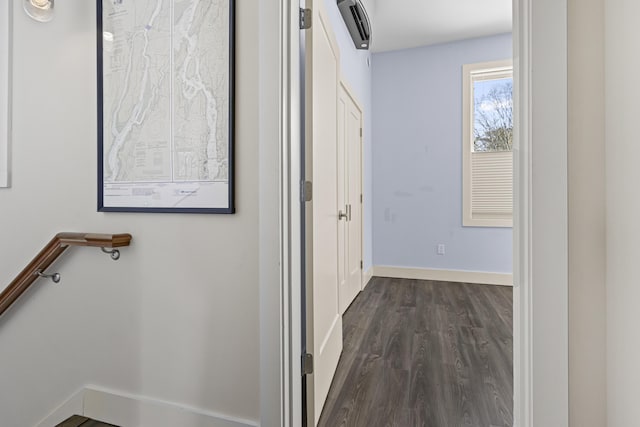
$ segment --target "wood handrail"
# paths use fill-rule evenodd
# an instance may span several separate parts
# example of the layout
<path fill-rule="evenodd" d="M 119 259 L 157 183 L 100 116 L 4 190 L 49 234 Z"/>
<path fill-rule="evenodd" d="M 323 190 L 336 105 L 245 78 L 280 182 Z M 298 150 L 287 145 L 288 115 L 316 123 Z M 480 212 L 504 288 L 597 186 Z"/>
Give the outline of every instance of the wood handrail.
<path fill-rule="evenodd" d="M 11 307 L 14 302 L 39 278 L 38 273 L 42 273 L 67 249 L 72 246 L 110 248 L 116 248 L 129 246 L 132 238 L 131 234 L 105 234 L 64 232 L 57 234 L 0 294 L 0 316 Z"/>

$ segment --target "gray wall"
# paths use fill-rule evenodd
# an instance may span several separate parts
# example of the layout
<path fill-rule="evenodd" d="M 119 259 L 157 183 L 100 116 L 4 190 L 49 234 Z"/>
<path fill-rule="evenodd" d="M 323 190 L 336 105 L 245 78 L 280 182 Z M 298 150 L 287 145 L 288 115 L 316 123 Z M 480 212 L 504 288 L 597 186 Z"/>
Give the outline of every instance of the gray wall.
<path fill-rule="evenodd" d="M 237 11 L 242 30 L 237 32 L 237 215 L 100 214 L 96 212 L 97 187 L 95 1 L 71 0 L 57 3 L 55 20 L 43 25 L 26 17 L 19 2 L 14 1 L 13 124 L 13 188 L 0 190 L 0 286 L 6 286 L 48 240 L 58 231 L 131 232 L 134 238 L 132 246 L 123 250 L 117 263 L 93 248 L 71 250 L 54 266 L 62 275 L 62 282 L 56 286 L 42 280 L 0 321 L 0 426 L 32 426 L 82 386 L 89 383 L 123 392 L 184 404 L 207 411 L 253 420 L 259 419 L 259 304 L 258 245 L 259 241 L 258 116 L 258 13 L 253 2 L 237 2 Z"/>
<path fill-rule="evenodd" d="M 377 265 L 507 273 L 512 271 L 512 228 L 462 227 L 462 64 L 512 58 L 511 34 L 495 36 L 373 55 L 373 239 L 374 243 L 373 262 Z M 447 253 L 443 256 L 436 255 L 437 244 L 445 244 Z"/>

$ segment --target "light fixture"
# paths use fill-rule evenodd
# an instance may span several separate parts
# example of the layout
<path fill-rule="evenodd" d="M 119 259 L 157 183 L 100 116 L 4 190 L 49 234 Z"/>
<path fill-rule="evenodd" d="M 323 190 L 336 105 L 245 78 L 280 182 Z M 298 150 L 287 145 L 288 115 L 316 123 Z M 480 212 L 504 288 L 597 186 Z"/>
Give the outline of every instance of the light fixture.
<path fill-rule="evenodd" d="M 39 22 L 46 22 L 50 21 L 53 17 L 54 0 L 23 0 L 24 9 L 28 16 Z"/>

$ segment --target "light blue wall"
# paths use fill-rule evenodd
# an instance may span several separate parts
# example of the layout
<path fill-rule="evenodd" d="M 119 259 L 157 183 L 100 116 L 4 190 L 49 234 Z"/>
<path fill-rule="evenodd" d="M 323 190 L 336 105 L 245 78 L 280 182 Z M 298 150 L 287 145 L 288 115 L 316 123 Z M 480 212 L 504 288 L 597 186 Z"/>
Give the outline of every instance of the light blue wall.
<path fill-rule="evenodd" d="M 373 129 L 373 265 L 380 265 L 508 273 L 512 271 L 512 228 L 486 228 L 462 227 L 462 64 L 504 59 L 512 57 L 511 34 L 493 36 L 399 51 L 374 54 L 372 59 Z M 438 243 L 446 245 L 446 255 L 440 256 L 436 251 Z"/>
<path fill-rule="evenodd" d="M 369 51 L 356 49 L 337 6 L 336 0 L 325 0 L 325 7 L 328 13 L 340 50 L 340 59 L 343 78 L 354 92 L 364 111 L 364 122 L 363 183 L 364 205 L 363 244 L 364 270 L 371 268 L 373 255 L 372 242 L 372 214 L 373 210 L 372 165 L 372 87 L 372 71 L 369 65 L 372 56 Z"/>

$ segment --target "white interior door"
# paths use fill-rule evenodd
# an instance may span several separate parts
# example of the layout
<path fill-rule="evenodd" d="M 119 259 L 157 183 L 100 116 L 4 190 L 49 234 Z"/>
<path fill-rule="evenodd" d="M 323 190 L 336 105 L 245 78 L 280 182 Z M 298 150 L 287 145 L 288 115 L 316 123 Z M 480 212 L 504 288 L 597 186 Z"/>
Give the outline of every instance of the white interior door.
<path fill-rule="evenodd" d="M 315 372 L 307 377 L 307 398 L 308 422 L 317 425 L 342 349 L 342 320 L 339 302 L 338 280 L 338 185 L 337 114 L 339 79 L 339 49 L 321 0 L 306 1 L 312 11 L 312 25 L 306 34 L 306 109 L 305 113 L 306 129 L 306 180 L 313 182 L 313 200 L 306 205 L 306 230 L 307 336 L 307 349 L 313 352 Z"/>
<path fill-rule="evenodd" d="M 337 139 L 337 182 L 338 188 L 337 192 L 338 200 L 338 248 L 337 255 L 339 284 L 338 282 L 340 312 L 344 313 L 349 304 L 355 296 L 348 292 L 349 278 L 348 251 L 348 175 L 347 130 L 348 101 L 345 96 L 343 88 L 341 84 L 338 96 L 337 123 L 338 136 Z"/>
<path fill-rule="evenodd" d="M 338 256 L 340 287 L 339 285 L 341 313 L 344 313 L 354 299 L 362 289 L 362 203 L 361 176 L 362 136 L 363 114 L 355 99 L 344 83 L 341 82 L 338 103 L 338 198 L 341 211 L 339 229 L 339 247 Z"/>

